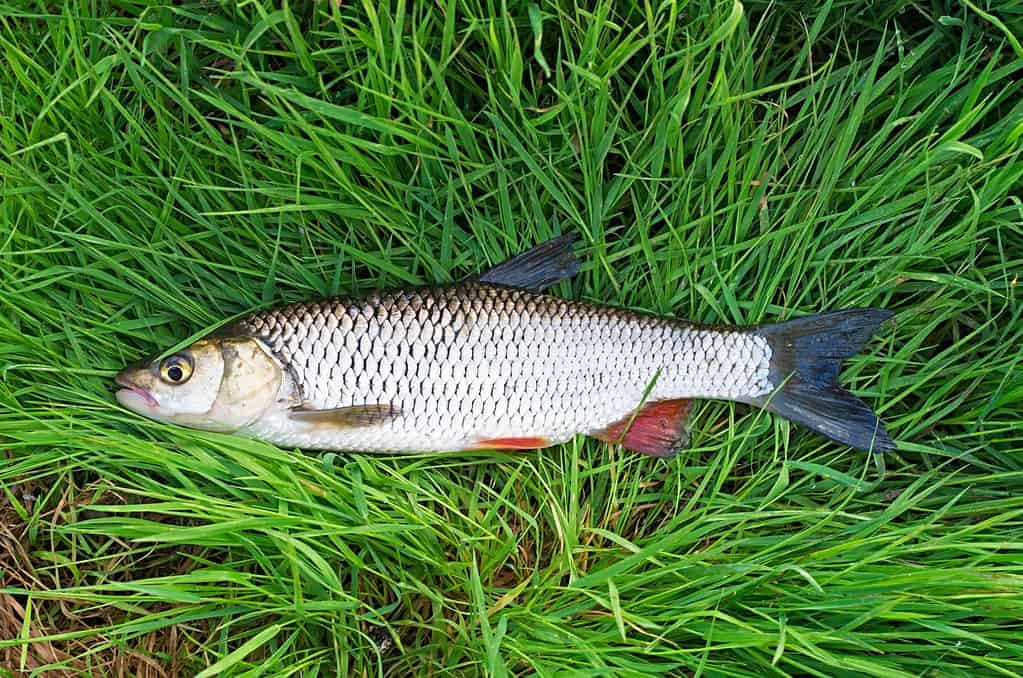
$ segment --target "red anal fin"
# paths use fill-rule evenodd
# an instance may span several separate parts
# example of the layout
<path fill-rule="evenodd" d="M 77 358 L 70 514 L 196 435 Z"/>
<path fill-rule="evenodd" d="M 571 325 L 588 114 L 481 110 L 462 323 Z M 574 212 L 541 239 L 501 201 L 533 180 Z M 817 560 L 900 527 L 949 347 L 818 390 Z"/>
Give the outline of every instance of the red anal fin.
<path fill-rule="evenodd" d="M 550 441 L 541 437 L 506 437 L 504 438 L 498 438 L 486 439 L 478 441 L 472 446 L 475 449 L 506 449 L 515 450 L 534 449 L 546 447 L 551 445 Z"/>
<path fill-rule="evenodd" d="M 634 418 L 630 415 L 600 431 L 590 434 L 595 438 L 614 444 L 621 443 L 625 448 L 648 455 L 658 457 L 673 456 L 689 443 L 688 422 L 692 401 L 685 399 L 673 399 L 647 403 L 636 413 Z"/>

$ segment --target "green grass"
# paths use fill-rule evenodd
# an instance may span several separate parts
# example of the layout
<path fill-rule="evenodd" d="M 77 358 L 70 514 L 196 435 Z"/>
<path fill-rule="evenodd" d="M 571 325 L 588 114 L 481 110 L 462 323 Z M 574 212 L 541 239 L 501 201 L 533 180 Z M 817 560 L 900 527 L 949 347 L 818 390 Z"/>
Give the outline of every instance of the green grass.
<path fill-rule="evenodd" d="M 529 3 L 474 0 L 157 5 L 96 0 L 58 4 L 18 2 L 0 7 L 0 663 L 0 674 L 73 675 L 265 675 L 628 675 L 971 676 L 1023 674 L 1023 316 L 1016 284 L 1023 265 L 1023 8 L 1013 2 L 675 2 Z M 588 439 L 540 452 L 395 457 L 301 452 L 148 422 L 115 406 L 110 377 L 122 364 L 194 337 L 230 317 L 271 303 L 463 277 L 556 233 L 580 232 L 584 270 L 560 294 L 718 323 L 757 323 L 857 305 L 891 307 L 897 318 L 846 370 L 843 382 L 877 408 L 900 446 L 884 458 L 850 451 L 749 407 L 702 402 L 694 419 L 694 447 L 672 460 L 651 460 Z"/>

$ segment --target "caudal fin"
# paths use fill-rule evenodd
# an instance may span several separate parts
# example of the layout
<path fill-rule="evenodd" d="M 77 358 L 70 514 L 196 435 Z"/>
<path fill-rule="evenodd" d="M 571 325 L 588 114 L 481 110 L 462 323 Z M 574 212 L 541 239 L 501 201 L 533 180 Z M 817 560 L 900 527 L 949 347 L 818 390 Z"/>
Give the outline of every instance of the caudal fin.
<path fill-rule="evenodd" d="M 767 339 L 772 350 L 770 377 L 776 391 L 754 402 L 779 415 L 809 428 L 833 440 L 861 450 L 889 451 L 896 446 L 874 413 L 865 403 L 837 385 L 837 379 L 843 360 L 858 353 L 882 323 L 894 314 L 884 309 L 850 309 L 816 315 L 758 328 L 754 332 Z"/>

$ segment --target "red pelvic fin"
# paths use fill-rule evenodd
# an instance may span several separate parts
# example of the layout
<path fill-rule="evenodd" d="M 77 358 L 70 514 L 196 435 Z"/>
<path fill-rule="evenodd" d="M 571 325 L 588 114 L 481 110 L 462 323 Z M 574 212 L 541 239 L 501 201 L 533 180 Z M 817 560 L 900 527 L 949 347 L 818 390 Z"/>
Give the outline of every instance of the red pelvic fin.
<path fill-rule="evenodd" d="M 595 438 L 614 444 L 621 443 L 625 448 L 652 456 L 661 457 L 674 456 L 683 447 L 687 446 L 689 441 L 688 422 L 692 401 L 685 399 L 673 399 L 647 403 L 636 413 L 634 418 L 630 415 L 600 431 L 590 434 Z"/>
<path fill-rule="evenodd" d="M 478 441 L 472 446 L 475 449 L 507 449 L 514 450 L 535 449 L 550 446 L 551 442 L 544 438 L 540 437 L 507 437 L 503 438 L 486 439 Z"/>

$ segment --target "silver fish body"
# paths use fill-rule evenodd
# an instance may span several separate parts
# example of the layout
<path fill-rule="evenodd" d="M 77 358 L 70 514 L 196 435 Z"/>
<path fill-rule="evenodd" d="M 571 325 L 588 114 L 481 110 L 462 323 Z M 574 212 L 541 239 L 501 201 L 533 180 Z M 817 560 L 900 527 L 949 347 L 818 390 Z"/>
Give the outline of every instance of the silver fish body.
<path fill-rule="evenodd" d="M 579 264 L 572 250 L 573 234 L 545 242 L 489 270 L 476 279 L 449 286 L 395 291 L 358 298 L 295 304 L 254 314 L 166 358 L 127 367 L 117 375 L 119 403 L 150 418 L 191 427 L 245 435 L 281 445 L 320 449 L 410 452 L 480 448 L 525 449 L 557 444 L 581 433 L 653 456 L 671 456 L 688 442 L 688 419 L 693 398 L 727 399 L 762 407 L 857 449 L 893 450 L 894 444 L 868 406 L 836 384 L 842 361 L 858 352 L 891 313 L 882 309 L 849 309 L 751 328 L 707 328 L 674 319 L 544 295 L 542 290 L 575 274 Z"/>
<path fill-rule="evenodd" d="M 287 306 L 250 316 L 231 329 L 228 334 L 258 338 L 281 363 L 302 395 L 302 407 L 317 412 L 367 405 L 385 405 L 395 414 L 372 425 L 346 427 L 314 426 L 287 416 L 268 417 L 252 426 L 252 435 L 277 444 L 322 449 L 393 451 L 458 450 L 510 438 L 536 438 L 554 445 L 578 433 L 591 434 L 627 417 L 644 403 L 667 399 L 716 398 L 749 401 L 770 392 L 769 369 L 771 350 L 765 338 L 742 330 L 703 329 L 678 320 L 552 297 L 525 290 L 473 283 Z"/>

